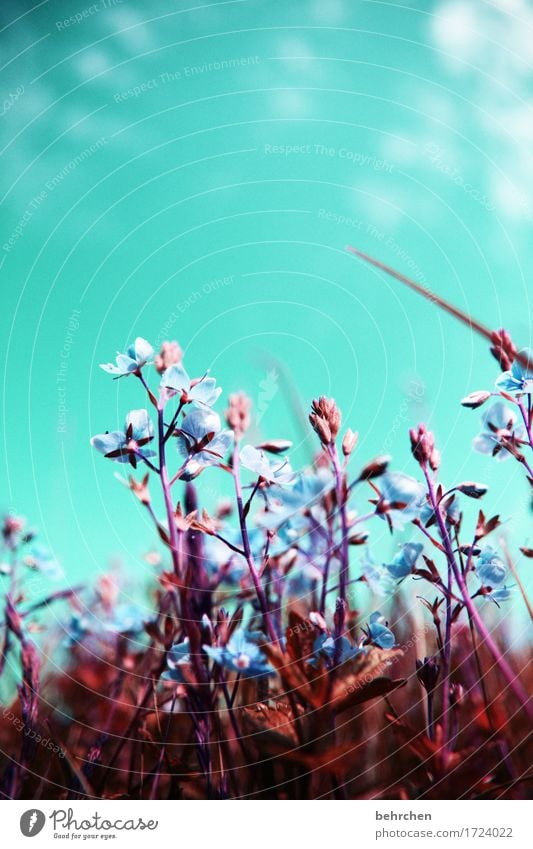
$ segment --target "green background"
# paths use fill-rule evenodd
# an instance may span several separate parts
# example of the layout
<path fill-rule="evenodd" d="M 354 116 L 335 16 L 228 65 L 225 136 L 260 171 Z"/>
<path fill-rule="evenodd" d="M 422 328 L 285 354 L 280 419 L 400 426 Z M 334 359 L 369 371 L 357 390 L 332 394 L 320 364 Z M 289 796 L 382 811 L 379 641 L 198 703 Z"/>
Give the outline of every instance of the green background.
<path fill-rule="evenodd" d="M 107 569 L 111 557 L 129 575 L 148 576 L 153 570 L 143 559 L 154 537 L 140 508 L 113 477 L 114 468 L 89 448 L 90 435 L 120 426 L 128 409 L 146 405 L 133 378 L 114 382 L 98 368 L 140 334 L 155 343 L 177 337 L 192 375 L 209 368 L 226 392 L 245 389 L 259 412 L 256 433 L 294 439 L 293 466 L 308 462 L 316 438 L 306 438 L 293 410 L 298 397 L 304 411 L 316 394 L 335 395 L 347 424 L 360 432 L 359 463 L 386 450 L 397 468 L 416 474 L 407 439 L 407 426 L 424 419 L 434 430 L 443 453 L 444 483 L 467 479 L 489 482 L 486 511 L 502 513 L 514 547 L 532 542 L 527 486 L 516 463 L 497 464 L 470 450 L 480 416 L 458 405 L 468 391 L 491 387 L 499 371 L 484 342 L 425 301 L 345 253 L 349 242 L 408 273 L 493 327 L 506 326 L 522 346 L 531 343 L 531 141 L 533 132 L 531 52 L 533 9 L 525 3 L 447 2 L 393 3 L 338 0 L 241 0 L 213 3 L 126 0 L 88 5 L 78 2 L 3 3 L 0 14 L 2 48 L 1 251 L 2 310 L 0 314 L 3 399 L 0 501 L 34 522 L 72 580 Z M 210 505 L 222 485 L 216 471 L 199 478 L 205 503 Z M 380 522 L 375 545 L 390 550 L 391 544 Z"/>

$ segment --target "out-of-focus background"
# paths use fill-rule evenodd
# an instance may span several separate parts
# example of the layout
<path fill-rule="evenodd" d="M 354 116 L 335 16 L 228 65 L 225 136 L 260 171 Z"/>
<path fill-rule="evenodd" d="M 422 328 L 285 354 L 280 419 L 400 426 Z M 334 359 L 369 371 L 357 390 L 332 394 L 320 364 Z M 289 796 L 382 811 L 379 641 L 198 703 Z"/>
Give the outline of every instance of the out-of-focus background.
<path fill-rule="evenodd" d="M 443 480 L 476 479 L 490 484 L 486 512 L 501 512 L 515 547 L 532 542 L 527 486 L 514 463 L 497 463 L 470 450 L 480 414 L 462 409 L 458 401 L 471 390 L 491 387 L 499 371 L 483 341 L 418 297 L 344 252 L 348 242 L 388 262 L 494 327 L 506 326 L 523 346 L 531 341 L 533 7 L 525 0 L 450 0 L 406 3 L 353 0 L 184 0 L 128 0 L 5 2 L 1 6 L 1 335 L 2 393 L 1 503 L 32 518 L 71 580 L 106 569 L 111 557 L 145 577 L 153 569 L 142 557 L 152 544 L 152 530 L 113 475 L 115 468 L 89 448 L 90 435 L 121 426 L 128 409 L 144 405 L 135 379 L 114 382 L 97 367 L 141 334 L 157 345 L 165 339 L 179 339 L 189 371 L 197 376 L 209 368 L 226 392 L 244 389 L 255 402 L 257 433 L 294 439 L 293 466 L 308 462 L 316 438 L 305 437 L 296 412 L 318 394 L 335 395 L 347 424 L 360 432 L 359 458 L 390 452 L 396 468 L 415 474 L 407 437 L 408 426 L 424 419 L 435 431 L 444 457 Z M 210 504 L 220 485 L 215 471 L 200 478 Z M 391 547 L 382 525 L 377 544 Z"/>

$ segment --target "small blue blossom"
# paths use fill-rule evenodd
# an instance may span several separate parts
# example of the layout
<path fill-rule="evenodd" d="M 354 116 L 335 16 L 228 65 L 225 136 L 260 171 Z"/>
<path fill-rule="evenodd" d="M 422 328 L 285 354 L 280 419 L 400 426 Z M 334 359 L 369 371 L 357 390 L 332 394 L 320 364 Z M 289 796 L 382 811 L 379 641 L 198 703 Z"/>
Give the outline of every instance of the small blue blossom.
<path fill-rule="evenodd" d="M 205 534 L 203 542 L 204 546 L 204 563 L 209 577 L 217 587 L 222 583 L 237 585 L 248 571 L 244 557 L 234 552 L 221 540 L 214 536 Z M 242 545 L 242 535 L 233 529 L 223 527 L 219 529 L 220 535 L 237 547 Z"/>
<path fill-rule="evenodd" d="M 103 370 L 118 377 L 122 377 L 137 373 L 138 374 L 142 368 L 154 355 L 154 351 L 151 345 L 143 338 L 137 337 L 132 345 L 129 346 L 125 354 L 117 353 L 116 360 L 116 366 L 111 363 L 99 365 Z"/>
<path fill-rule="evenodd" d="M 307 509 L 330 490 L 334 485 L 334 479 L 331 473 L 325 469 L 320 469 L 315 472 L 308 471 L 295 473 L 293 485 L 289 488 L 283 487 L 272 487 L 269 492 L 269 501 L 273 497 L 283 505 L 294 510 Z"/>
<path fill-rule="evenodd" d="M 29 550 L 28 554 L 25 555 L 24 560 L 25 565 L 29 567 L 37 570 L 52 580 L 56 580 L 63 577 L 63 571 L 60 565 L 49 550 L 45 546 L 34 544 Z"/>
<path fill-rule="evenodd" d="M 294 474 L 288 460 L 284 458 L 270 459 L 265 452 L 250 445 L 245 445 L 240 454 L 240 461 L 243 467 L 251 471 L 255 474 L 272 483 L 277 484 L 287 484 L 292 482 L 294 478 Z"/>
<path fill-rule="evenodd" d="M 478 559 L 476 569 L 479 578 L 483 586 L 488 586 L 492 587 L 497 586 L 503 583 L 507 575 L 507 570 L 502 560 L 494 550 L 488 547 L 481 554 Z"/>
<path fill-rule="evenodd" d="M 292 519 L 289 519 L 279 527 L 270 542 L 269 552 L 271 556 L 279 556 L 297 544 L 301 538 L 304 543 L 305 538 L 309 532 L 309 524 L 305 517 L 296 516 Z M 258 517 L 258 524 L 262 527 L 267 527 L 272 530 L 277 525 L 263 525 L 262 520 L 270 515 L 267 510 Z"/>
<path fill-rule="evenodd" d="M 448 524 L 456 524 L 459 520 L 461 514 L 459 497 L 455 493 L 455 497 L 448 502 L 445 512 L 443 502 L 441 502 L 441 512 L 445 513 L 444 518 Z M 425 499 L 419 515 L 420 520 L 423 525 L 427 526 L 434 516 L 434 512 L 430 503 Z M 446 491 L 446 487 L 444 485 L 442 490 Z"/>
<path fill-rule="evenodd" d="M 178 452 L 185 458 L 192 456 L 181 479 L 189 480 L 199 474 L 205 467 L 219 463 L 226 456 L 233 442 L 233 433 L 228 430 L 222 431 L 219 416 L 210 408 L 194 408 L 183 418 L 178 432 L 177 443 Z"/>
<path fill-rule="evenodd" d="M 408 543 L 402 546 L 401 550 L 394 558 L 391 564 L 385 564 L 385 567 L 393 578 L 397 580 L 401 580 L 411 573 L 416 563 L 418 557 L 424 546 L 419 543 Z"/>
<path fill-rule="evenodd" d="M 501 390 L 514 394 L 520 394 L 524 393 L 529 394 L 533 394 L 533 350 L 529 349 L 523 349 L 520 353 L 526 360 L 528 364 L 526 368 L 515 358 L 510 371 L 504 371 L 496 382 L 496 386 Z"/>
<path fill-rule="evenodd" d="M 401 472 L 387 472 L 380 479 L 381 500 L 379 506 L 381 511 L 380 515 L 390 518 L 393 527 L 402 528 L 405 522 L 411 521 L 418 517 L 425 503 L 425 487 L 413 478 Z"/>
<path fill-rule="evenodd" d="M 282 486 L 277 482 L 271 485 L 268 491 L 268 509 L 260 518 L 260 524 L 264 527 L 271 530 L 277 529 L 285 523 L 295 520 L 299 511 L 308 510 L 334 486 L 334 478 L 328 470 L 321 469 L 316 472 L 296 472 L 290 486 Z"/>
<path fill-rule="evenodd" d="M 128 413 L 123 431 L 113 431 L 91 437 L 90 444 L 106 457 L 121 463 L 130 463 L 135 469 L 138 459 L 154 457 L 156 453 L 143 447 L 154 438 L 154 431 L 152 423 L 145 408 Z"/>
<path fill-rule="evenodd" d="M 313 646 L 313 651 L 317 658 L 321 657 L 329 661 L 333 661 L 337 658 L 339 664 L 353 659 L 365 653 L 365 649 L 358 646 L 352 645 L 348 638 L 341 636 L 337 641 L 332 635 L 322 634 L 315 639 Z"/>
<path fill-rule="evenodd" d="M 233 633 L 225 647 L 211 647 L 204 644 L 203 648 L 210 658 L 218 664 L 245 677 L 267 675 L 274 671 L 257 643 L 251 641 L 249 633 L 240 627 Z"/>
<path fill-rule="evenodd" d="M 183 403 L 194 403 L 206 405 L 212 407 L 222 392 L 222 388 L 216 388 L 216 380 L 205 375 L 201 379 L 195 380 L 191 379 L 182 364 L 175 364 L 166 369 L 163 374 L 160 385 L 162 389 L 166 389 L 170 395 L 179 394 Z"/>
<path fill-rule="evenodd" d="M 367 548 L 360 563 L 365 581 L 373 592 L 381 596 L 387 596 L 394 592 L 396 588 L 396 583 L 388 570 L 383 565 L 378 563 L 373 559 L 369 550 Z"/>
<path fill-rule="evenodd" d="M 316 592 L 317 588 L 323 577 L 322 571 L 314 564 L 308 562 L 301 558 L 296 565 L 292 566 L 286 581 L 284 591 L 287 598 L 291 598 L 297 600 L 301 600 L 306 596 Z"/>
<path fill-rule="evenodd" d="M 512 596 L 512 588 L 504 585 L 488 593 L 487 597 L 497 605 L 498 605 L 502 602 L 508 601 Z"/>
<path fill-rule="evenodd" d="M 77 611 L 72 614 L 72 615 L 68 625 L 65 626 L 66 637 L 65 640 L 65 645 L 70 648 L 83 642 L 86 637 L 91 633 L 91 625 L 88 617 Z"/>
<path fill-rule="evenodd" d="M 140 608 L 132 604 L 119 604 L 114 608 L 110 621 L 106 623 L 105 629 L 109 631 L 125 635 L 134 636 L 144 633 L 144 623 L 148 619 Z"/>
<path fill-rule="evenodd" d="M 369 639 L 378 646 L 383 649 L 390 649 L 394 647 L 396 643 L 395 637 L 392 631 L 387 627 L 387 623 L 383 615 L 379 612 L 375 612 L 369 617 L 368 634 Z"/>
<path fill-rule="evenodd" d="M 481 453 L 494 455 L 500 460 L 506 460 L 512 455 L 502 444 L 502 440 L 514 441 L 524 439 L 526 430 L 520 425 L 516 426 L 517 416 L 514 411 L 503 403 L 499 401 L 492 405 L 481 417 L 483 429 L 474 439 L 472 445 L 475 450 Z"/>
<path fill-rule="evenodd" d="M 163 680 L 173 681 L 177 683 L 184 683 L 183 671 L 183 667 L 191 664 L 189 640 L 186 637 L 183 642 L 174 644 L 167 655 L 167 664 L 168 668 L 161 676 Z"/>

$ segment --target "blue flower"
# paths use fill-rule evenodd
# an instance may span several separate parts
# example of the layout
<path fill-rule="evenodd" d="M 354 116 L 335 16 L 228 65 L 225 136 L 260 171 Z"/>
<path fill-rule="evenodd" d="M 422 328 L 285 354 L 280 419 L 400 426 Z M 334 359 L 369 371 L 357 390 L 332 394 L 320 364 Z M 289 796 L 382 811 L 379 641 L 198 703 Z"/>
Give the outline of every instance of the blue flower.
<path fill-rule="evenodd" d="M 260 676 L 273 673 L 274 671 L 257 643 L 251 641 L 249 633 L 241 627 L 233 633 L 225 647 L 211 647 L 204 644 L 203 648 L 210 658 L 218 664 L 232 671 L 239 673 L 245 677 Z"/>
<path fill-rule="evenodd" d="M 316 593 L 318 584 L 322 580 L 323 574 L 316 564 L 308 562 L 302 558 L 297 561 L 296 565 L 292 566 L 286 580 L 284 588 L 284 595 L 288 598 L 301 601 L 304 597 L 312 593 Z"/>
<path fill-rule="evenodd" d="M 184 459 L 192 455 L 182 479 L 189 480 L 197 476 L 205 467 L 219 463 L 226 456 L 233 442 L 233 433 L 228 430 L 222 431 L 219 416 L 209 408 L 193 408 L 183 419 L 178 431 L 177 444 L 178 450 Z"/>
<path fill-rule="evenodd" d="M 487 597 L 497 605 L 502 602 L 509 600 L 512 596 L 512 588 L 508 587 L 504 585 L 488 593 Z"/>
<path fill-rule="evenodd" d="M 503 583 L 507 575 L 507 570 L 502 560 L 496 552 L 491 548 L 487 547 L 481 554 L 478 559 L 476 569 L 479 578 L 483 586 L 488 586 L 492 587 L 497 586 Z"/>
<path fill-rule="evenodd" d="M 206 534 L 204 538 L 204 561 L 207 572 L 214 585 L 218 587 L 222 584 L 238 585 L 241 580 L 248 572 L 244 557 L 233 551 L 221 540 L 216 537 Z M 219 528 L 219 534 L 235 546 L 242 546 L 242 537 L 241 533 L 228 528 Z"/>
<path fill-rule="evenodd" d="M 66 636 L 65 641 L 65 645 L 70 648 L 83 642 L 84 638 L 91 633 L 91 628 L 89 618 L 76 611 L 72 615 L 69 624 L 65 628 Z"/>
<path fill-rule="evenodd" d="M 396 588 L 396 583 L 388 570 L 382 565 L 377 563 L 372 557 L 368 548 L 361 560 L 361 566 L 364 578 L 371 590 L 378 595 L 383 596 L 391 595 Z"/>
<path fill-rule="evenodd" d="M 215 403 L 221 393 L 222 389 L 216 387 L 216 379 L 205 376 L 198 380 L 193 380 L 192 381 L 182 364 L 171 366 L 164 371 L 160 385 L 162 389 L 166 389 L 170 395 L 180 394 L 182 403 L 193 403 L 202 404 L 210 407 Z"/>
<path fill-rule="evenodd" d="M 154 351 L 151 345 L 143 338 L 137 337 L 134 343 L 127 348 L 127 354 L 117 353 L 116 360 L 116 365 L 109 363 L 100 365 L 101 368 L 108 373 L 121 377 L 136 373 L 139 374 L 141 369 L 154 356 Z"/>
<path fill-rule="evenodd" d="M 393 526 L 401 529 L 406 521 L 411 521 L 418 517 L 425 503 L 425 489 L 422 484 L 406 474 L 399 472 L 387 472 L 380 479 L 381 498 L 378 508 L 378 514 L 389 518 Z"/>
<path fill-rule="evenodd" d="M 183 667 L 191 664 L 189 640 L 186 637 L 183 642 L 174 644 L 168 653 L 166 658 L 168 669 L 161 676 L 163 680 L 173 681 L 177 683 L 184 683 L 183 671 Z"/>
<path fill-rule="evenodd" d="M 154 435 L 153 425 L 145 409 L 138 409 L 127 414 L 124 431 L 113 431 L 91 437 L 90 444 L 106 457 L 121 463 L 129 463 L 135 468 L 138 460 L 155 456 L 155 452 L 143 449 L 145 445 L 153 439 Z"/>
<path fill-rule="evenodd" d="M 240 461 L 243 467 L 251 471 L 255 474 L 272 483 L 283 484 L 291 483 L 295 477 L 290 464 L 287 459 L 270 459 L 265 452 L 250 445 L 245 445 L 240 454 Z"/>
<path fill-rule="evenodd" d="M 269 490 L 269 502 L 273 497 L 283 505 L 295 511 L 301 509 L 307 509 L 334 486 L 334 478 L 328 470 L 320 469 L 315 472 L 299 472 L 294 475 L 294 483 L 290 488 L 274 487 Z"/>
<path fill-rule="evenodd" d="M 503 372 L 499 379 L 496 382 L 496 386 L 501 390 L 514 394 L 520 394 L 522 393 L 533 394 L 533 350 L 529 349 L 523 349 L 520 353 L 526 360 L 528 365 L 524 368 L 517 358 L 514 360 L 511 370 Z"/>
<path fill-rule="evenodd" d="M 514 411 L 502 402 L 497 402 L 481 416 L 483 431 L 474 438 L 472 445 L 475 450 L 481 453 L 494 455 L 500 460 L 508 459 L 512 454 L 502 445 L 502 441 L 508 440 L 512 442 L 525 438 L 525 429 L 521 426 L 515 427 L 517 416 Z"/>
<path fill-rule="evenodd" d="M 313 646 L 313 651 L 317 658 L 321 657 L 330 661 L 334 661 L 337 656 L 338 663 L 343 663 L 366 653 L 364 649 L 360 647 L 352 645 L 348 638 L 342 636 L 336 641 L 334 637 L 326 634 L 322 634 L 315 639 Z"/>
<path fill-rule="evenodd" d="M 120 634 L 133 636 L 144 633 L 144 624 L 147 619 L 140 608 L 132 604 L 119 604 L 114 610 L 110 621 L 106 623 L 105 629 Z"/>
<path fill-rule="evenodd" d="M 45 547 L 41 545 L 33 545 L 30 549 L 28 553 L 24 558 L 24 564 L 41 572 L 47 577 L 53 580 L 63 577 L 63 571 L 61 567 L 50 551 Z"/>
<path fill-rule="evenodd" d="M 448 499 L 443 499 L 440 504 L 441 509 L 441 513 L 444 513 L 444 519 L 449 524 L 456 524 L 459 520 L 461 512 L 460 507 L 460 503 L 456 493 L 455 496 L 448 503 L 444 511 L 445 503 Z M 435 521 L 433 508 L 427 499 L 425 499 L 419 514 L 419 518 L 422 524 L 427 527 L 431 520 Z M 443 484 L 443 491 L 447 491 L 446 487 Z"/>
<path fill-rule="evenodd" d="M 262 514 L 259 521 L 262 527 L 273 530 L 278 528 L 285 523 L 296 518 L 299 511 L 308 509 L 334 486 L 333 476 L 326 469 L 322 469 L 317 472 L 299 472 L 295 474 L 290 486 L 285 486 L 274 484 L 268 489 L 268 510 Z"/>
<path fill-rule="evenodd" d="M 405 577 L 411 573 L 418 557 L 424 546 L 419 543 L 408 543 L 403 545 L 401 550 L 394 558 L 392 564 L 385 564 L 385 567 L 394 579 L 399 580 Z"/>
<path fill-rule="evenodd" d="M 394 647 L 396 643 L 395 637 L 393 633 L 387 626 L 388 623 L 380 612 L 375 612 L 369 617 L 368 634 L 369 639 L 378 646 L 383 649 L 390 649 Z"/>

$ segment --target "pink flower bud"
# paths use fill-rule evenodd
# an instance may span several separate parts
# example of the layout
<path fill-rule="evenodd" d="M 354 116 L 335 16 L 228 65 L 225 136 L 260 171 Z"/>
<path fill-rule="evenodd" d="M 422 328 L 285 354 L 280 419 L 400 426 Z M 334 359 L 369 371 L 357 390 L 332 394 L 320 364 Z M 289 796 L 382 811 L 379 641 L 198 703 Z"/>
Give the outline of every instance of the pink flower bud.
<path fill-rule="evenodd" d="M 432 470 L 436 471 L 440 464 L 440 454 L 435 448 L 435 442 L 433 433 L 427 430 L 425 424 L 420 424 L 417 429 L 412 428 L 409 432 L 411 443 L 412 454 L 422 467 L 428 463 Z"/>
<path fill-rule="evenodd" d="M 343 453 L 346 457 L 350 455 L 354 449 L 358 439 L 358 433 L 348 429 L 345 434 L 342 443 L 342 449 Z"/>
<path fill-rule="evenodd" d="M 479 407 L 485 403 L 491 396 L 491 392 L 484 390 L 479 390 L 471 393 L 461 400 L 461 405 L 471 409 L 475 409 Z"/>
<path fill-rule="evenodd" d="M 251 421 L 250 413 L 252 404 L 251 401 L 245 393 L 235 393 L 229 396 L 229 405 L 225 413 L 226 420 L 229 426 L 234 432 L 237 438 L 241 437 L 244 433 L 249 428 Z"/>
<path fill-rule="evenodd" d="M 323 445 L 329 445 L 334 441 L 339 431 L 341 423 L 341 414 L 334 399 L 329 399 L 322 395 L 319 399 L 312 400 L 312 409 L 309 420 L 313 428 L 319 437 Z"/>

